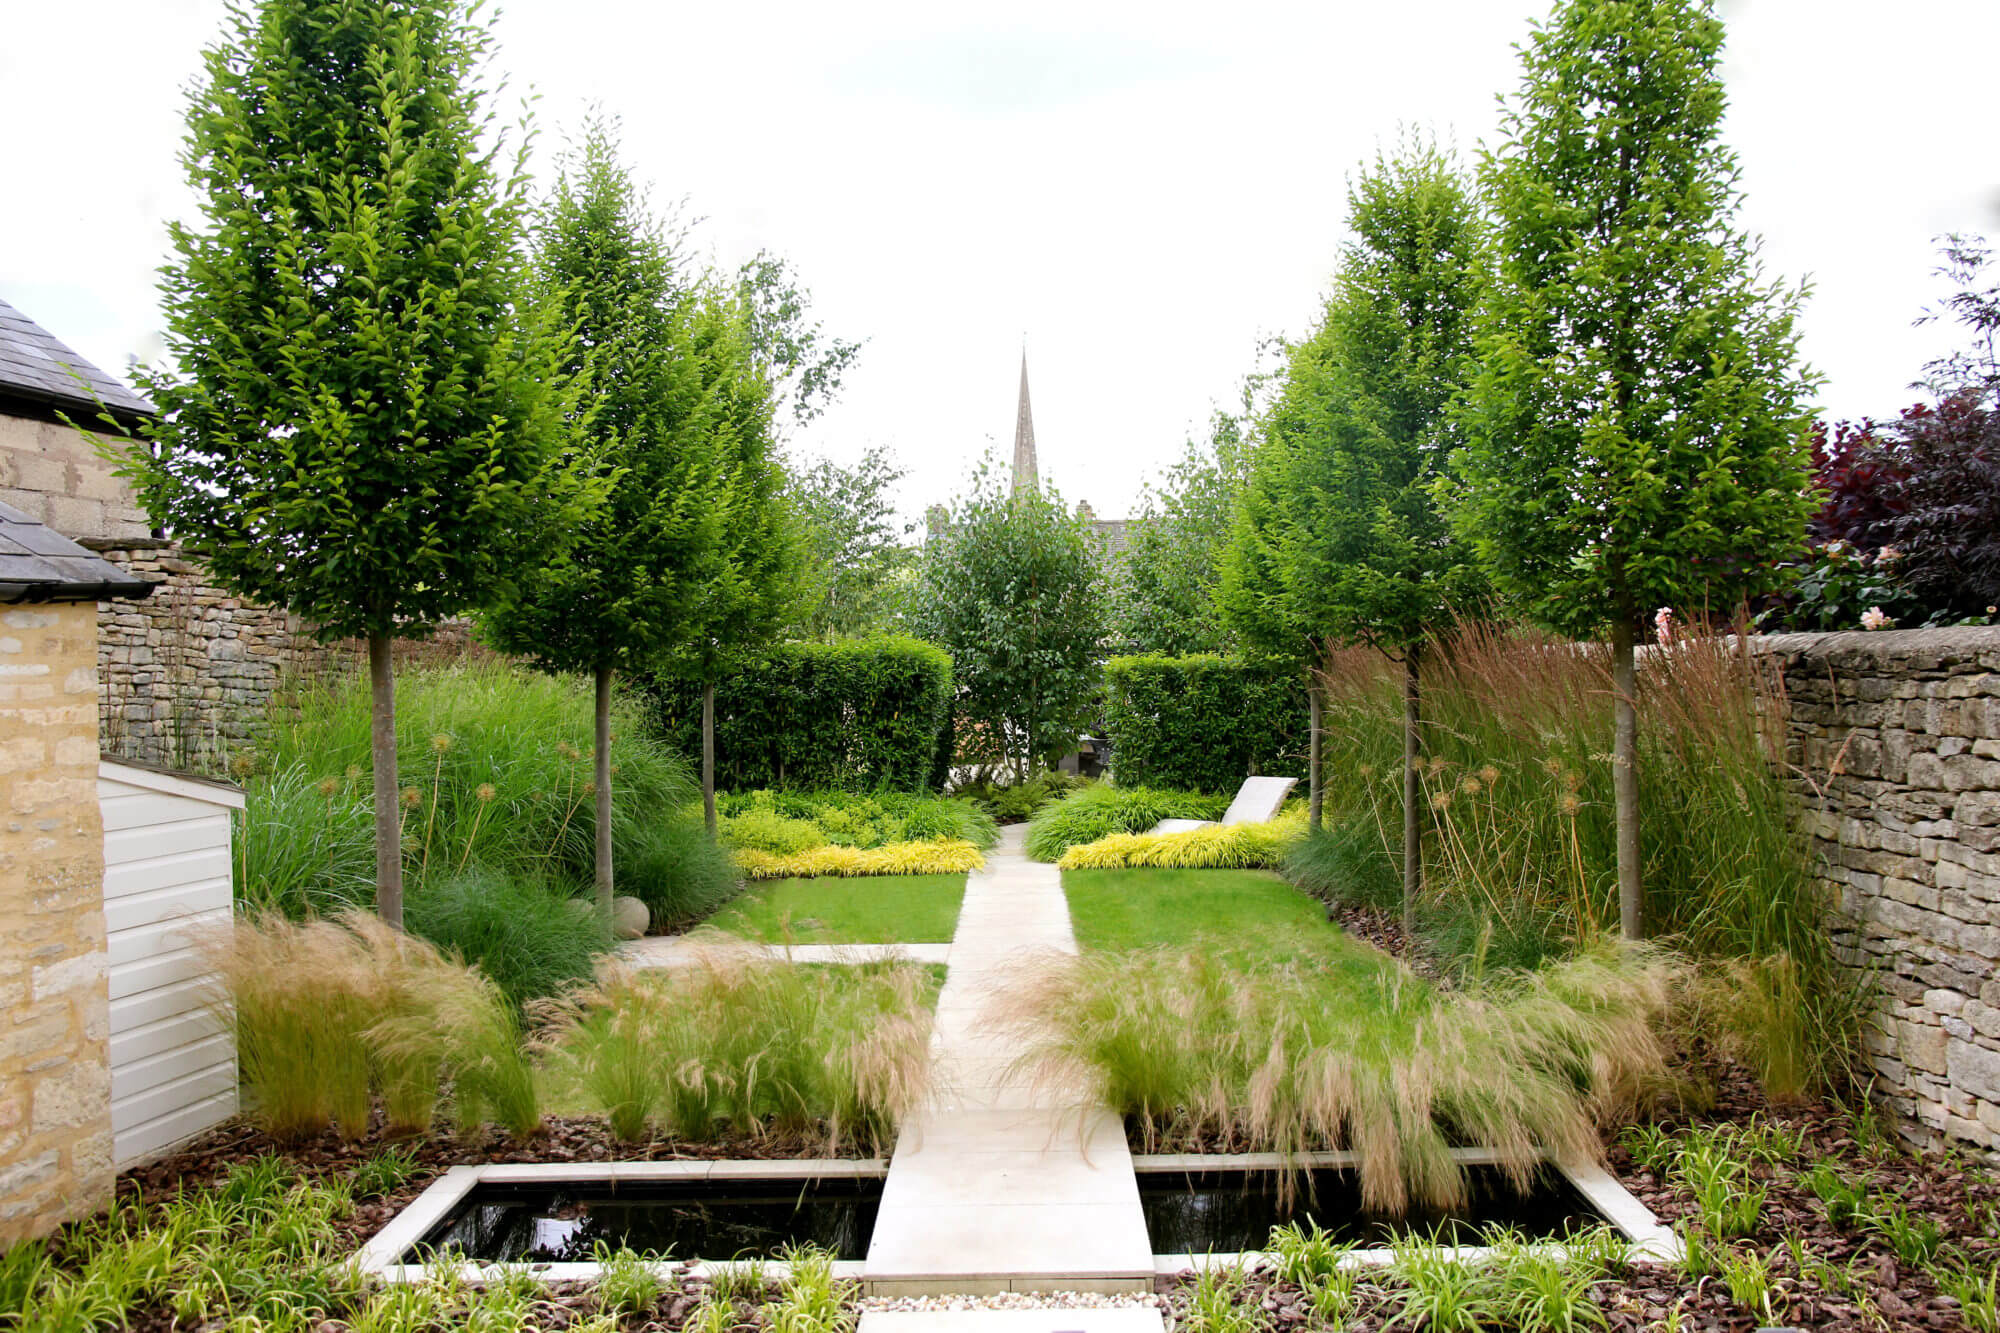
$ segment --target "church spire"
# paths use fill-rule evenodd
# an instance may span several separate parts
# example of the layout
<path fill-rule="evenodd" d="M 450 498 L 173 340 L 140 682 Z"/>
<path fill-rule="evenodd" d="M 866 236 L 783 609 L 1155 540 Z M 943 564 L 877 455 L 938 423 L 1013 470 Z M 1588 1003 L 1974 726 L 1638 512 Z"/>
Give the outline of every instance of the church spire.
<path fill-rule="evenodd" d="M 1012 484 L 1015 492 L 1024 488 L 1035 489 L 1038 485 L 1038 473 L 1034 432 L 1031 411 L 1026 359 L 1024 346 L 1022 357 L 1016 432 L 1014 446 Z"/>

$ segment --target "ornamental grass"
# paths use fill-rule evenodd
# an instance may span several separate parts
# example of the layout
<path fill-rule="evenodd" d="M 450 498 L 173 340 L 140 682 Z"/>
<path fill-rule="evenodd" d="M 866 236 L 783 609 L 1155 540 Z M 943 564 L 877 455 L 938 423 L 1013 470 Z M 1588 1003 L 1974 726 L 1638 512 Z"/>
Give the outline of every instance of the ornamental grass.
<path fill-rule="evenodd" d="M 1648 948 L 1595 940 L 1571 958 L 1531 973 L 1503 973 L 1455 991 L 1439 988 L 1368 945 L 1334 934 L 1314 950 L 1274 938 L 1263 962 L 1255 949 L 1158 948 L 1046 958 L 1025 969 L 1004 995 L 1002 1024 L 1025 1044 L 1017 1069 L 1042 1086 L 1105 1103 L 1132 1121 L 1147 1150 L 1354 1151 L 1366 1206 L 1394 1214 L 1412 1204 L 1446 1207 L 1465 1198 L 1466 1178 L 1449 1151 L 1455 1144 L 1489 1148 L 1515 1187 L 1526 1189 L 1543 1159 L 1596 1160 L 1602 1152 L 1599 1129 L 1664 1077 L 1667 1053 L 1660 1038 L 1679 969 L 1670 956 Z"/>
<path fill-rule="evenodd" d="M 751 880 L 794 878 L 945 874 L 966 873 L 983 868 L 986 860 L 978 847 L 964 840 L 941 839 L 894 843 L 867 849 L 828 844 L 783 856 L 753 848 L 739 848 L 734 855 L 736 866 Z"/>
<path fill-rule="evenodd" d="M 1091 842 L 1072 846 L 1062 853 L 1057 865 L 1064 870 L 1149 868 L 1177 869 L 1273 869 L 1282 863 L 1287 849 L 1306 833 L 1305 808 L 1296 806 L 1270 822 L 1207 826 L 1175 833 L 1113 833 Z"/>
<path fill-rule="evenodd" d="M 640 972 L 608 968 L 598 984 L 543 1007 L 547 1025 L 538 1040 L 554 1092 L 607 1116 L 616 1136 L 635 1143 L 661 1133 L 689 1139 L 711 1139 L 726 1129 L 750 1135 L 825 1133 L 833 1151 L 849 1140 L 879 1154 L 893 1145 L 897 1126 L 928 1094 L 934 977 L 926 968 L 904 962 L 814 967 L 711 951 L 684 966 Z"/>

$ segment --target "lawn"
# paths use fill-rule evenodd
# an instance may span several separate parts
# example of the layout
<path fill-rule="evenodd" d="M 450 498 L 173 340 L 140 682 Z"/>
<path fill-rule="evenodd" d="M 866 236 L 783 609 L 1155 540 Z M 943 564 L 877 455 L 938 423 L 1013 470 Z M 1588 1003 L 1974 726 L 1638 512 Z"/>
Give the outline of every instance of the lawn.
<path fill-rule="evenodd" d="M 953 937 L 967 879 L 964 874 L 799 878 L 761 882 L 712 917 L 709 924 L 726 932 L 749 939 L 772 943 L 825 944 L 910 943 L 948 943 Z"/>
<path fill-rule="evenodd" d="M 1070 870 L 1062 873 L 1073 926 L 1079 945 L 1086 950 L 1130 949 L 1161 945 L 1184 946 L 1204 937 L 1256 936 L 1264 948 L 1271 939 L 1297 939 L 1303 943 L 1323 942 L 1341 932 L 1326 921 L 1323 906 L 1271 872 L 1250 870 L 1127 869 L 1123 870 Z"/>

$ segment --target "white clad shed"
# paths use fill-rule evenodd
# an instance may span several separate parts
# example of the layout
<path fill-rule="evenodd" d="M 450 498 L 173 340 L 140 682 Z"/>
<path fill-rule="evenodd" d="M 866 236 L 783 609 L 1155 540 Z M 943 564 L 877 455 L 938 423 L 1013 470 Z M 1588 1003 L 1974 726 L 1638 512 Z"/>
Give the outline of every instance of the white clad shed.
<path fill-rule="evenodd" d="M 244 809 L 244 793 L 232 784 L 107 758 L 100 762 L 98 784 L 105 839 L 104 905 L 108 950 L 113 1150 L 119 1169 L 147 1160 L 237 1113 L 237 1077 L 232 1033 L 211 1009 L 212 974 L 205 973 L 193 947 L 192 931 L 229 922 L 232 905 L 231 812 Z"/>

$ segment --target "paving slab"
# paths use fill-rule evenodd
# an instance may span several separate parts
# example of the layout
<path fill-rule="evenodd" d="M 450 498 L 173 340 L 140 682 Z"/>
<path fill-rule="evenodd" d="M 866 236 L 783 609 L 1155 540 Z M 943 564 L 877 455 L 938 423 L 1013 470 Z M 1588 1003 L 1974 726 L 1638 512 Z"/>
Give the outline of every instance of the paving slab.
<path fill-rule="evenodd" d="M 1074 953 L 1077 949 L 1057 868 L 1025 859 L 1018 830 L 1010 828 L 982 871 L 970 874 L 937 1011 L 933 1048 L 939 1076 L 931 1104 L 905 1124 L 893 1157 L 863 1274 L 867 1291 L 882 1295 L 1048 1290 L 1151 1290 L 1154 1265 L 1124 1131 L 1116 1115 L 1074 1093 L 1041 1085 L 1013 1068 L 1022 1052 L 1014 1036 L 993 1023 L 998 990 L 1043 952 Z M 1112 1311 L 1058 1310 L 1050 1331 L 1097 1328 L 1078 1319 Z M 912 1312 L 921 1315 L 1030 1315 L 1007 1329 L 1040 1329 L 1029 1311 Z M 1118 1328 L 1159 1328 L 1158 1311 L 1141 1310 L 1152 1321 Z"/>

